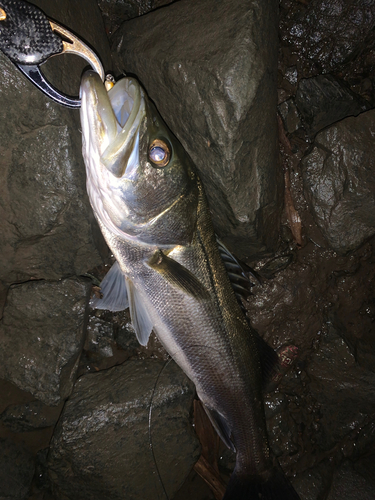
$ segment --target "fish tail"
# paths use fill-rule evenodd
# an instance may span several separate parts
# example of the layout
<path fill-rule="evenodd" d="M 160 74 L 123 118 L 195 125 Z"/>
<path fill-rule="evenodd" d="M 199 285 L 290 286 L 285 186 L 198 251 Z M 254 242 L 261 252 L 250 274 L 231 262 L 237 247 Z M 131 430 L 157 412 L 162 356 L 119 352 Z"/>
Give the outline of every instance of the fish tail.
<path fill-rule="evenodd" d="M 224 496 L 222 500 L 300 500 L 299 496 L 289 481 L 284 474 L 281 469 L 277 469 L 271 477 L 265 481 L 258 477 L 238 475 L 235 470 L 231 477 Z"/>

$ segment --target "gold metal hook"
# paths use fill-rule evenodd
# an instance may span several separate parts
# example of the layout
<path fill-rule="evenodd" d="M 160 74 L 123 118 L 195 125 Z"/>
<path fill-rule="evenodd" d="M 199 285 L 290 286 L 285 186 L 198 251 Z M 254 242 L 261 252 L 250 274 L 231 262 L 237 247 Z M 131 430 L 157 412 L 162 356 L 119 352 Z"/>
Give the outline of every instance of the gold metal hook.
<path fill-rule="evenodd" d="M 105 77 L 105 73 L 102 65 L 97 55 L 84 43 L 78 38 L 65 28 L 53 21 L 49 20 L 52 30 L 56 32 L 63 37 L 70 41 L 63 40 L 63 48 L 62 52 L 56 55 L 64 53 L 72 53 L 77 55 L 85 59 L 97 72 L 100 76 L 104 82 Z"/>
<path fill-rule="evenodd" d="M 7 16 L 5 11 L 1 8 L 0 9 L 0 21 L 1 21 L 5 20 Z"/>

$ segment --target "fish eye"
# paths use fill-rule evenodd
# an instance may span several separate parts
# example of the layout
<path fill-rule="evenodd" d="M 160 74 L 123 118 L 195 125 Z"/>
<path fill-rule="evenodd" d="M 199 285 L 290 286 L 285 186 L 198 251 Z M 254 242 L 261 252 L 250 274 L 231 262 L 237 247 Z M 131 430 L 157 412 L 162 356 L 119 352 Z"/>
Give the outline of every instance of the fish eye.
<path fill-rule="evenodd" d="M 171 154 L 170 148 L 166 142 L 160 139 L 155 139 L 151 144 L 149 148 L 148 155 L 149 160 L 157 167 L 165 167 L 169 163 Z"/>

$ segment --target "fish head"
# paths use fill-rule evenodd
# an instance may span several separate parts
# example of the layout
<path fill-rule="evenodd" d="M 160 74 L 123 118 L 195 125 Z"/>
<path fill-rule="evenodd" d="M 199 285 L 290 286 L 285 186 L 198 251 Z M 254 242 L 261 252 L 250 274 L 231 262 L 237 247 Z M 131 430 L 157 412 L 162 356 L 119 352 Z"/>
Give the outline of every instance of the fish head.
<path fill-rule="evenodd" d="M 131 77 L 125 77 L 120 80 L 107 92 L 98 74 L 93 71 L 88 71 L 82 76 L 81 89 L 81 121 L 83 141 L 83 156 L 85 161 L 87 177 L 87 189 L 92 207 L 101 227 L 122 238 L 142 244 L 168 248 L 177 245 L 186 245 L 192 241 L 196 226 L 198 199 L 197 177 L 191 160 L 177 139 L 170 131 L 136 79 Z"/>

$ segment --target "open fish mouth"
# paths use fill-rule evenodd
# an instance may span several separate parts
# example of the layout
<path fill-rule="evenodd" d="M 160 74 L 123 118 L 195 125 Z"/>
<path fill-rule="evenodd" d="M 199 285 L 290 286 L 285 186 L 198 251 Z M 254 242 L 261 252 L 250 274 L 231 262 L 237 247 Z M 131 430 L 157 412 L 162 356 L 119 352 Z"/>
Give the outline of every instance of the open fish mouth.
<path fill-rule="evenodd" d="M 135 79 L 126 77 L 120 80 L 108 91 L 106 89 L 97 73 L 93 71 L 88 71 L 82 76 L 81 89 L 81 118 L 84 140 L 89 142 L 90 149 L 86 155 L 92 155 L 94 149 L 96 155 L 99 154 L 101 164 L 116 177 L 120 178 L 126 173 L 135 168 L 138 163 L 138 150 L 137 143 L 139 139 L 139 130 L 146 113 L 144 94 L 139 84 Z"/>
<path fill-rule="evenodd" d="M 144 93 L 138 82 L 132 78 L 122 78 L 108 92 L 97 73 L 93 71 L 88 71 L 82 76 L 81 87 L 81 120 L 83 143 L 82 153 L 85 161 L 87 178 L 87 189 L 91 204 L 97 217 L 109 230 L 113 231 L 119 236 L 124 237 L 124 232 L 131 235 L 133 225 L 130 219 L 126 200 L 130 197 L 125 194 L 130 190 L 139 169 L 139 138 L 142 125 L 146 119 L 146 106 Z"/>

